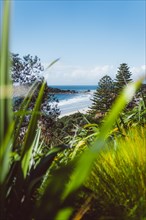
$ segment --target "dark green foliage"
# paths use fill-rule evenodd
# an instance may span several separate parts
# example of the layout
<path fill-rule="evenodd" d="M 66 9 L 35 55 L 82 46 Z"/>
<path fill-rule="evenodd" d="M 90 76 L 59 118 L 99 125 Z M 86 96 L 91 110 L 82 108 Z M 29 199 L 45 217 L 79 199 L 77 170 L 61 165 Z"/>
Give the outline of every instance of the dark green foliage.
<path fill-rule="evenodd" d="M 31 84 L 37 79 L 41 80 L 44 78 L 39 76 L 41 75 L 39 75 L 44 69 L 42 65 L 41 64 L 40 59 L 36 56 L 34 57 L 30 55 L 25 56 L 24 55 L 22 59 L 21 57 L 20 59 L 19 54 L 13 54 L 12 52 L 12 66 L 11 70 L 12 74 L 12 79 L 14 83 L 26 84 Z"/>
<path fill-rule="evenodd" d="M 49 89 L 46 83 L 45 85 L 42 100 L 41 109 L 40 107 L 40 112 L 38 112 L 39 116 L 39 124 L 42 130 L 41 137 L 41 138 L 44 142 L 44 145 L 50 146 L 51 140 L 54 136 L 53 134 L 55 125 L 58 117 L 60 115 L 60 111 L 57 105 L 58 101 L 57 100 L 53 94 L 50 95 L 49 93 Z M 38 81 L 37 83 L 36 81 L 37 86 L 31 98 L 30 96 L 29 96 L 25 98 L 25 102 L 30 101 L 26 109 L 26 105 L 24 106 L 25 108 L 24 110 L 21 105 L 23 103 L 24 99 L 23 97 L 16 99 L 14 102 L 13 108 L 15 112 L 15 115 L 18 117 L 19 112 L 24 112 L 25 114 L 25 116 L 23 122 L 21 126 L 21 131 L 22 131 L 19 135 L 18 139 L 17 140 L 17 146 L 21 143 L 25 133 L 30 120 L 30 117 L 31 115 L 40 90 L 42 83 Z M 15 125 L 18 127 L 18 124 Z"/>
<path fill-rule="evenodd" d="M 146 84 L 142 84 L 141 88 L 140 89 L 137 94 L 137 97 L 142 98 L 144 102 L 146 108 Z"/>
<path fill-rule="evenodd" d="M 78 130 L 79 132 L 87 122 L 84 115 L 80 113 L 75 113 L 75 114 L 67 116 L 65 116 L 61 118 L 57 118 L 57 121 L 56 119 L 55 123 L 50 124 L 50 128 L 46 125 L 50 123 L 49 122 L 47 123 L 48 120 L 51 120 L 51 117 L 47 116 L 48 115 L 44 116 L 44 120 L 42 126 L 42 134 L 46 145 L 46 149 L 51 146 L 53 146 L 59 143 L 62 144 L 64 143 L 67 144 L 71 141 L 73 136 L 78 134 Z"/>
<path fill-rule="evenodd" d="M 101 78 L 98 84 L 96 91 L 93 96 L 92 102 L 93 102 L 91 107 L 89 108 L 91 109 L 90 113 L 95 115 L 97 113 L 101 113 L 103 114 L 107 112 L 110 108 L 112 104 L 115 97 L 114 92 L 114 85 L 112 80 L 110 76 L 105 75 L 103 78 Z"/>
<path fill-rule="evenodd" d="M 51 140 L 52 144 L 55 144 L 55 146 L 58 141 L 61 143 L 64 143 L 69 144 L 67 143 L 73 142 L 73 137 L 78 136 L 82 137 L 82 133 L 84 133 L 84 126 L 88 123 L 98 123 L 98 121 L 94 119 L 93 118 L 93 117 L 88 114 L 83 114 L 79 112 L 68 116 L 61 117 L 63 118 L 58 118 L 56 122 L 53 127 L 52 132 L 52 136 Z"/>
<path fill-rule="evenodd" d="M 37 191 L 44 177 L 44 176 L 49 169 L 54 159 L 58 152 L 62 151 L 67 146 L 63 145 L 61 145 L 51 150 L 50 151 L 46 156 L 41 157 L 41 158 L 38 164 L 34 164 L 31 168 L 29 172 L 27 173 L 26 177 L 24 177 L 21 163 L 23 162 L 21 161 L 15 161 L 11 164 L 12 170 L 10 170 L 8 177 L 5 183 L 5 187 L 7 194 L 7 198 L 5 198 L 5 210 L 3 210 L 3 218 L 6 219 L 31 219 L 33 209 L 36 209 Z"/>
<path fill-rule="evenodd" d="M 114 85 L 115 83 L 115 90 L 116 94 L 120 94 L 119 93 L 123 88 L 125 86 L 130 82 L 132 81 L 131 76 L 132 75 L 130 71 L 129 72 L 129 68 L 127 64 L 126 63 L 122 63 L 121 65 L 120 63 L 120 66 L 117 72 L 115 81 Z"/>

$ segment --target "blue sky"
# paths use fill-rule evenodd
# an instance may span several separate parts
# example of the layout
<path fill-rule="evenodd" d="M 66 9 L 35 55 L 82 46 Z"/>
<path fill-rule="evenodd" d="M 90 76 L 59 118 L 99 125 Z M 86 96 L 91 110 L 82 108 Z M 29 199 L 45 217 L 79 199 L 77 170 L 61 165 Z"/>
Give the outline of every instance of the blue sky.
<path fill-rule="evenodd" d="M 59 57 L 62 59 L 49 71 L 48 79 L 50 84 L 97 84 L 98 81 L 103 75 L 108 74 L 114 77 L 121 62 L 129 63 L 134 79 L 145 71 L 145 20 L 145 1 L 138 0 L 138 1 L 81 1 L 30 1 L 14 0 L 13 5 L 11 27 L 11 51 L 23 55 L 30 54 L 39 56 L 43 64 L 46 65 L 53 60 Z"/>

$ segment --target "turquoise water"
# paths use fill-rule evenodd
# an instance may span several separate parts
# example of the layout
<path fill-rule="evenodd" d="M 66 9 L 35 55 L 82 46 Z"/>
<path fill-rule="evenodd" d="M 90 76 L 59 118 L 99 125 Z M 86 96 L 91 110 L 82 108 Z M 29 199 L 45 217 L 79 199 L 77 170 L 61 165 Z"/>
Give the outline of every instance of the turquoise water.
<path fill-rule="evenodd" d="M 59 86 L 52 86 L 50 87 L 57 88 L 65 90 L 75 90 L 79 92 L 75 94 L 57 94 L 56 97 L 59 101 L 58 106 L 60 108 L 61 112 L 62 115 L 71 113 L 75 111 L 79 111 L 85 108 L 88 108 L 92 103 L 91 99 L 95 90 L 96 90 L 97 86 L 94 85 L 90 86 L 85 85 L 85 86 L 66 86 L 61 86 L 57 85 Z M 89 90 L 91 91 L 88 91 Z"/>
<path fill-rule="evenodd" d="M 65 90 L 71 89 L 70 90 L 84 91 L 89 89 L 90 90 L 95 90 L 97 87 L 97 85 L 53 85 L 50 87 L 57 88 Z"/>

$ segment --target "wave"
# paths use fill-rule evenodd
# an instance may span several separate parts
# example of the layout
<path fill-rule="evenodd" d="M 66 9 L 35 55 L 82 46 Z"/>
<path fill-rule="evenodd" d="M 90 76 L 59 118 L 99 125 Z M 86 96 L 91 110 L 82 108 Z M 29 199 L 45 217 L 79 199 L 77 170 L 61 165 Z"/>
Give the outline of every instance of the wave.
<path fill-rule="evenodd" d="M 70 105 L 77 103 L 81 103 L 90 102 L 91 97 L 92 99 L 92 94 L 90 93 L 91 94 L 86 94 L 82 95 L 84 94 L 75 97 L 64 100 L 59 101 L 58 106 L 58 107 L 62 107 L 66 106 L 66 108 L 69 104 Z"/>
<path fill-rule="evenodd" d="M 84 92 L 80 92 L 77 94 L 57 94 L 56 96 L 59 102 L 58 101 L 57 105 L 61 112 L 61 115 L 68 114 L 84 109 L 88 109 L 91 105 L 92 103 L 91 98 L 92 98 L 95 91 L 96 90 L 89 90 L 91 91 L 86 93 Z"/>

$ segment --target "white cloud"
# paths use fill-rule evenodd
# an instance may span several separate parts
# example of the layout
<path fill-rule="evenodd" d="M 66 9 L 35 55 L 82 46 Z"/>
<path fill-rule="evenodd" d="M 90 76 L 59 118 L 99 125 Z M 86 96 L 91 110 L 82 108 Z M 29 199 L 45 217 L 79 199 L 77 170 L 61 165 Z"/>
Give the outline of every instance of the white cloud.
<path fill-rule="evenodd" d="M 106 65 L 100 66 L 100 65 L 90 68 L 85 68 L 78 66 L 76 66 L 66 65 L 61 62 L 58 62 L 48 70 L 46 72 L 48 84 L 53 85 L 69 85 L 73 84 L 80 85 L 97 85 L 98 81 L 106 74 L 110 76 L 114 79 L 117 72 L 117 67 L 115 67 L 112 65 Z M 135 67 L 131 67 L 130 70 L 132 73 L 132 77 L 134 80 L 141 76 L 142 75 L 144 75 L 146 70 L 146 66 L 144 65 L 140 65 L 142 66 Z M 48 66 L 46 65 L 44 64 L 44 66 Z"/>
<path fill-rule="evenodd" d="M 48 84 L 53 85 L 53 84 L 60 85 L 74 84 L 83 85 L 88 84 L 92 85 L 97 84 L 100 78 L 107 74 L 110 75 L 113 71 L 113 66 L 109 65 L 102 66 L 98 66 L 91 68 L 82 68 L 84 67 L 66 65 L 58 63 L 59 64 L 55 64 L 51 69 L 47 71 L 48 79 L 47 77 L 48 83 Z"/>
<path fill-rule="evenodd" d="M 135 80 L 142 76 L 145 76 L 146 78 L 146 65 L 142 65 L 137 67 L 132 67 L 131 70 L 132 74 L 132 78 Z"/>

